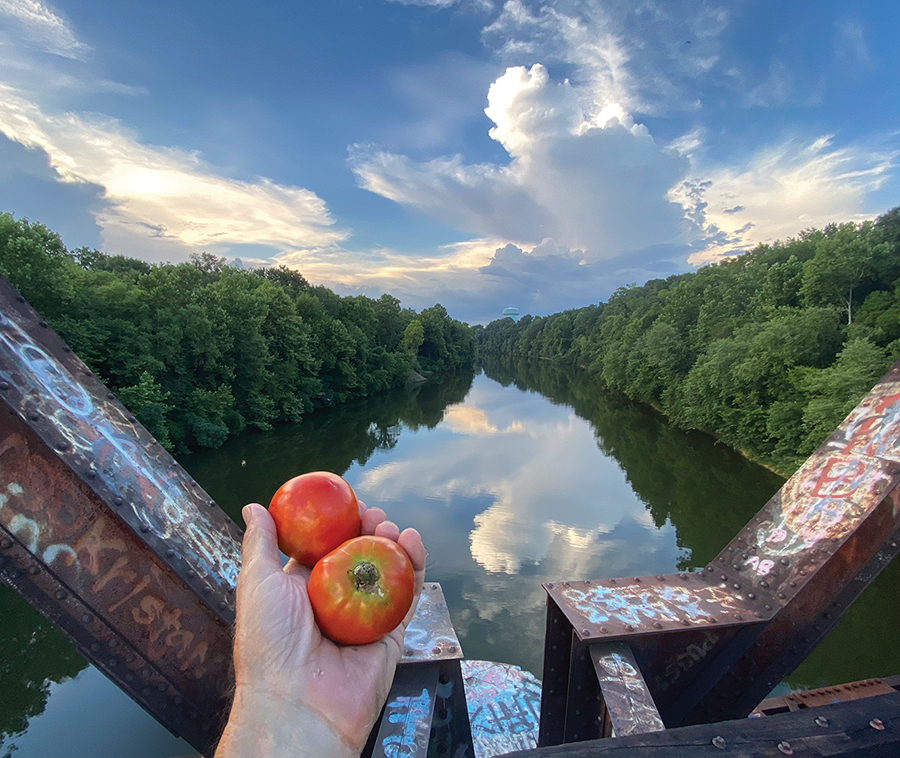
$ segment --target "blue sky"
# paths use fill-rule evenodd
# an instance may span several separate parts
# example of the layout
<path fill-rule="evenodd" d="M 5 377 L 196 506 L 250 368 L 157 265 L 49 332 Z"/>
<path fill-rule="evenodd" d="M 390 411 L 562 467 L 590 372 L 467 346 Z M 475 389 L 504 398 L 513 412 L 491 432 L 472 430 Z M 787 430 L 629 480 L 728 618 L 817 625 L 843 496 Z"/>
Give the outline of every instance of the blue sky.
<path fill-rule="evenodd" d="M 343 294 L 390 292 L 415 309 L 440 302 L 458 319 L 484 324 L 510 305 L 540 315 L 605 299 L 619 286 L 666 275 L 828 222 L 868 219 L 900 204 L 900 44 L 900 4 L 893 0 L 865 2 L 659 1 L 377 0 L 259 3 L 0 0 L 0 209 L 51 226 L 70 248 L 85 245 L 155 261 L 177 261 L 204 250 L 254 266 L 284 263 Z"/>

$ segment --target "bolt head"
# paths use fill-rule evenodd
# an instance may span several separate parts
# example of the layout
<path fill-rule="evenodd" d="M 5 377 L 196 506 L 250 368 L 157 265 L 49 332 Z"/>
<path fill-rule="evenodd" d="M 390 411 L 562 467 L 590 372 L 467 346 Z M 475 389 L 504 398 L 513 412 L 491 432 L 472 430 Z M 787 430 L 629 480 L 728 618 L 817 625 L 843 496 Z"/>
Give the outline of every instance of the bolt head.
<path fill-rule="evenodd" d="M 876 718 L 870 721 L 869 724 L 872 728 L 879 731 L 884 730 L 884 724 L 880 719 Z"/>
<path fill-rule="evenodd" d="M 783 741 L 778 744 L 778 750 L 784 754 L 788 755 L 792 755 L 793 751 L 790 743 L 786 741 Z"/>
<path fill-rule="evenodd" d="M 718 735 L 711 739 L 711 743 L 712 745 L 719 749 L 724 749 L 726 744 L 726 740 L 720 735 Z"/>
<path fill-rule="evenodd" d="M 825 728 L 829 727 L 829 722 L 827 718 L 822 716 L 818 716 L 815 720 L 815 725 Z"/>

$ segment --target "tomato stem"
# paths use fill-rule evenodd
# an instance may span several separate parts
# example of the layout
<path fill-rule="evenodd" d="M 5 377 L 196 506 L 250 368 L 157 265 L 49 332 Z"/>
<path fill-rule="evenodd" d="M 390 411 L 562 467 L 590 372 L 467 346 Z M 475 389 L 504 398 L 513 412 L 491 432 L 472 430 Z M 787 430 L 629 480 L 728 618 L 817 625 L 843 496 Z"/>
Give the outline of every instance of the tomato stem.
<path fill-rule="evenodd" d="M 380 573 L 375 565 L 367 561 L 363 561 L 355 566 L 351 573 L 356 586 L 357 590 L 368 593 L 376 593 L 379 591 L 378 584 L 380 577 Z"/>

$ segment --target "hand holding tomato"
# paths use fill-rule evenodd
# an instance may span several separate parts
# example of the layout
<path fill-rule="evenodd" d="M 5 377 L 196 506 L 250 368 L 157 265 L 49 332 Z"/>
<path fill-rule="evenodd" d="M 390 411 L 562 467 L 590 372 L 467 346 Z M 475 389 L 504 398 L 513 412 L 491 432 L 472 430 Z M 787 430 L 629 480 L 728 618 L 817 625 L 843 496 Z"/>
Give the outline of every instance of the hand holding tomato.
<path fill-rule="evenodd" d="M 275 524 L 265 507 L 250 503 L 243 512 L 247 527 L 243 549 L 243 565 L 238 580 L 234 660 L 236 689 L 232 711 L 216 756 L 262 755 L 358 756 L 388 694 L 396 664 L 402 655 L 404 630 L 415 609 L 415 600 L 400 625 L 377 642 L 359 646 L 338 646 L 323 636 L 315 621 L 306 590 L 311 570 L 292 559 L 282 570 L 278 548 Z M 378 508 L 367 509 L 359 503 L 362 534 L 386 538 L 401 547 L 409 556 L 415 575 L 415 599 L 419 595 L 424 577 L 425 553 L 419 533 L 412 529 L 401 530 Z"/>

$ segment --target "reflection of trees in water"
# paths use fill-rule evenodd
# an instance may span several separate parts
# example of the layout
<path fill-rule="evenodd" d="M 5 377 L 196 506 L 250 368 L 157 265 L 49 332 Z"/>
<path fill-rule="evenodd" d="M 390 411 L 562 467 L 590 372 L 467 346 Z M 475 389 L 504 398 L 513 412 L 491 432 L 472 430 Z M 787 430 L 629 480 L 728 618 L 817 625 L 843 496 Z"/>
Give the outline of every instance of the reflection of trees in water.
<path fill-rule="evenodd" d="M 711 560 L 783 483 L 782 478 L 753 463 L 701 433 L 685 433 L 669 425 L 662 416 L 648 408 L 602 388 L 598 382 L 550 362 L 507 358 L 490 358 L 482 361 L 486 375 L 507 386 L 513 382 L 519 389 L 539 392 L 553 402 L 567 405 L 592 425 L 601 451 L 618 462 L 637 496 L 644 502 L 658 527 L 670 520 L 676 528 L 678 543 L 686 552 L 679 564 L 679 569 L 702 565 Z"/>
<path fill-rule="evenodd" d="M 618 461 L 635 492 L 643 500 L 658 527 L 670 520 L 675 527 L 679 546 L 686 550 L 678 569 L 705 565 L 737 533 L 785 480 L 700 433 L 684 433 L 668 425 L 660 414 L 613 393 L 567 368 L 545 361 L 531 361 L 506 357 L 481 360 L 486 374 L 502 384 L 539 392 L 554 402 L 567 404 L 592 424 L 601 450 Z M 796 688 L 810 688 L 900 673 L 900 649 L 896 644 L 896 630 L 900 624 L 900 561 L 893 561 L 855 603 L 837 627 L 788 680 Z"/>
<path fill-rule="evenodd" d="M 266 504 L 283 481 L 306 471 L 327 470 L 343 475 L 355 462 L 365 464 L 378 450 L 390 450 L 396 445 L 404 429 L 434 428 L 440 423 L 448 406 L 462 402 L 471 387 L 474 370 L 434 376 L 422 384 L 383 393 L 312 414 L 297 424 L 283 427 L 264 433 L 244 433 L 216 450 L 198 452 L 186 458 L 182 463 L 231 516 L 239 521 L 239 510 L 245 503 L 253 501 Z M 246 460 L 246 468 L 234 464 Z"/>
<path fill-rule="evenodd" d="M 71 644 L 51 623 L 42 617 L 11 589 L 0 585 L 0 678 L 0 734 L 4 740 L 25 730 L 30 719 L 44 711 L 51 682 L 60 682 L 75 675 L 88 665 Z M 8 754 L 14 750 L 14 739 L 10 739 L 8 744 L 0 746 Z"/>

